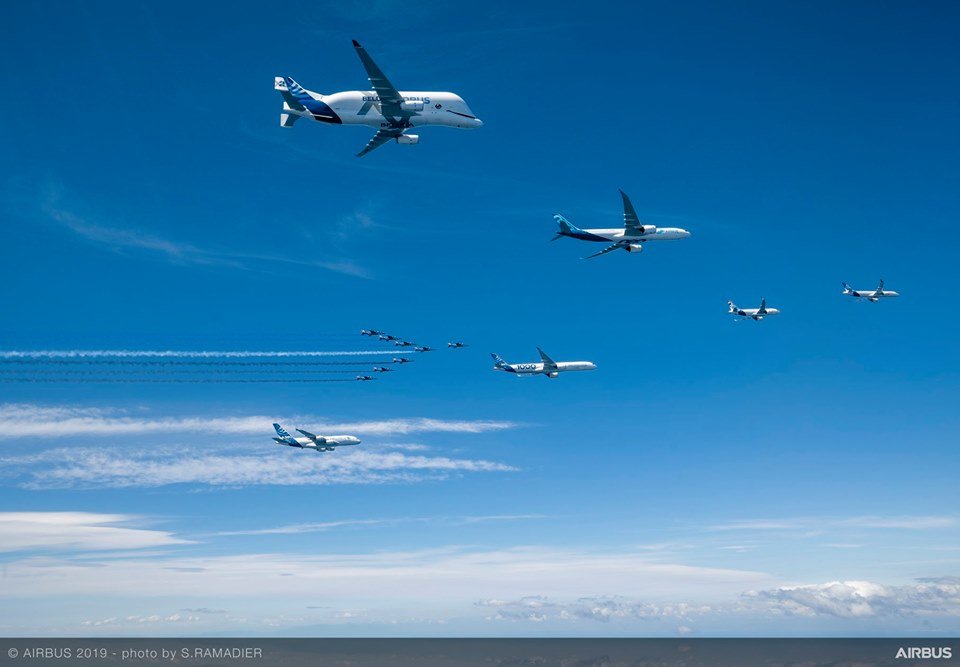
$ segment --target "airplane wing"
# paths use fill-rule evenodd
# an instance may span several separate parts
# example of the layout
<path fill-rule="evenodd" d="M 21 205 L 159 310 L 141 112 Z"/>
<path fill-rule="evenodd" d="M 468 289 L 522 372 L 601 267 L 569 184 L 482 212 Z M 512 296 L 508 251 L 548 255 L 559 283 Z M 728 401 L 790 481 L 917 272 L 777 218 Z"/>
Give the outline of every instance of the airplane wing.
<path fill-rule="evenodd" d="M 596 257 L 611 252 L 624 246 L 624 242 L 617 242 L 600 251 L 589 256 L 582 258 L 584 259 L 588 259 Z"/>
<path fill-rule="evenodd" d="M 301 434 L 315 442 L 319 441 L 324 443 L 325 439 L 308 432 L 301 429 L 295 429 Z"/>
<path fill-rule="evenodd" d="M 384 116 L 400 116 L 400 106 L 403 100 L 399 92 L 388 79 L 362 46 L 354 39 L 353 44 L 366 71 L 372 87 L 380 98 L 381 110 Z"/>
<path fill-rule="evenodd" d="M 873 296 L 878 297 L 883 295 L 884 287 L 884 281 L 881 279 L 878 286 L 875 291 Z"/>
<path fill-rule="evenodd" d="M 541 357 L 542 361 L 544 365 L 544 370 L 551 371 L 557 369 L 557 365 L 543 350 L 538 347 L 538 351 Z"/>
<path fill-rule="evenodd" d="M 399 129 L 383 129 L 378 131 L 368 143 L 356 156 L 361 157 L 381 146 L 389 141 L 395 139 L 404 133 Z"/>
<path fill-rule="evenodd" d="M 639 235 L 644 233 L 644 227 L 640 222 L 633 206 L 628 196 L 620 189 L 623 202 L 624 214 L 624 222 L 625 234 L 632 235 Z"/>

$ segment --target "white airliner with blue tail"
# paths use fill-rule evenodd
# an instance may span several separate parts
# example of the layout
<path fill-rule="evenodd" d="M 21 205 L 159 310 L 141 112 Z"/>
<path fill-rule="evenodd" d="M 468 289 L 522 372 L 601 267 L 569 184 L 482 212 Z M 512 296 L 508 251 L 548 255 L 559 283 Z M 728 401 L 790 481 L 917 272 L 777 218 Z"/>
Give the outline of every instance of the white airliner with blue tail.
<path fill-rule="evenodd" d="M 856 290 L 846 283 L 842 282 L 843 288 L 843 294 L 857 298 L 864 298 L 871 302 L 875 303 L 881 298 L 900 297 L 898 292 L 884 289 L 884 281 L 881 279 L 878 286 L 875 290 Z"/>
<path fill-rule="evenodd" d="M 765 298 L 762 298 L 759 308 L 740 308 L 733 301 L 728 301 L 728 310 L 729 314 L 735 315 L 759 321 L 768 316 L 781 314 L 778 308 L 767 308 Z"/>
<path fill-rule="evenodd" d="M 556 362 L 552 359 L 538 347 L 537 349 L 541 358 L 541 362 L 510 364 L 495 353 L 490 353 L 495 363 L 493 369 L 514 374 L 519 377 L 538 375 L 544 375 L 550 378 L 557 378 L 560 372 L 577 371 L 589 371 L 597 369 L 593 362 L 588 361 Z"/>
<path fill-rule="evenodd" d="M 293 437 L 278 423 L 273 423 L 278 437 L 273 438 L 277 444 L 306 449 L 313 449 L 318 452 L 329 451 L 334 451 L 336 447 L 359 445 L 361 441 L 357 437 L 349 435 L 319 436 L 300 429 L 295 429 L 305 437 Z"/>
<path fill-rule="evenodd" d="M 553 215 L 559 226 L 559 230 L 553 240 L 568 237 L 586 241 L 613 243 L 600 251 L 583 259 L 593 258 L 620 249 L 633 253 L 641 252 L 646 241 L 663 240 L 676 240 L 688 238 L 691 234 L 686 230 L 680 228 L 666 227 L 659 228 L 655 226 L 641 223 L 628 196 L 620 189 L 623 202 L 623 214 L 624 224 L 622 228 L 609 228 L 581 229 L 575 226 L 560 214 Z"/>
<path fill-rule="evenodd" d="M 304 89 L 290 77 L 282 76 L 275 77 L 275 88 L 283 98 L 283 107 L 280 118 L 281 127 L 292 127 L 298 119 L 305 118 L 328 124 L 359 125 L 375 128 L 377 132 L 358 156 L 363 156 L 393 139 L 400 144 L 417 144 L 420 135 L 408 133 L 413 128 L 429 126 L 442 126 L 466 129 L 478 128 L 483 125 L 460 96 L 450 92 L 400 91 L 395 87 L 358 42 L 354 40 L 353 44 L 368 76 L 372 90 L 341 92 L 325 95 Z"/>

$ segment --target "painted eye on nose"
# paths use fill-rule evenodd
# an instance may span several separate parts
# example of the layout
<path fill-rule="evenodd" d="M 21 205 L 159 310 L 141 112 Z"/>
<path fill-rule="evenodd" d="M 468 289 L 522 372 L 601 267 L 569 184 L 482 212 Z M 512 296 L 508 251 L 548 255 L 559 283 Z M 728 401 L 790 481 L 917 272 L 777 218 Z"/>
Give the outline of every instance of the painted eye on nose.
<path fill-rule="evenodd" d="M 435 106 L 436 109 L 438 109 L 442 108 L 442 105 L 439 103 L 438 102 Z"/>

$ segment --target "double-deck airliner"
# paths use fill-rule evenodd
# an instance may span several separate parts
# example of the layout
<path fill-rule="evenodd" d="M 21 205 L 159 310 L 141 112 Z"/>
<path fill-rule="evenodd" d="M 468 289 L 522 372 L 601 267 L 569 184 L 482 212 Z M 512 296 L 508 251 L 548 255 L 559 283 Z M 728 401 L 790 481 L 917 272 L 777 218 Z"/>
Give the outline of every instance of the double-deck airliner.
<path fill-rule="evenodd" d="M 327 451 L 334 451 L 336 447 L 357 445 L 361 442 L 357 437 L 350 435 L 319 436 L 300 429 L 295 429 L 305 437 L 293 437 L 278 423 L 273 423 L 278 437 L 273 438 L 277 444 L 307 449 L 313 449 L 318 452 Z"/>
<path fill-rule="evenodd" d="M 461 97 L 451 92 L 400 91 L 394 86 L 361 45 L 354 39 L 353 44 L 367 74 L 373 90 L 340 92 L 326 95 L 305 89 L 290 77 L 282 76 L 275 77 L 275 90 L 279 91 L 284 101 L 279 123 L 284 127 L 292 127 L 298 119 L 305 118 L 328 124 L 359 125 L 375 128 L 377 133 L 356 156 L 361 157 L 392 140 L 400 144 L 415 144 L 419 142 L 419 135 L 407 132 L 414 128 L 429 126 L 442 126 L 466 129 L 480 128 L 483 124 Z"/>
<path fill-rule="evenodd" d="M 495 362 L 494 369 L 515 374 L 519 377 L 535 375 L 544 375 L 550 378 L 557 378 L 560 372 L 575 371 L 589 371 L 597 369 L 593 362 L 588 361 L 556 362 L 552 359 L 538 347 L 537 349 L 541 358 L 541 362 L 536 362 L 512 364 L 508 363 L 495 353 L 490 353 Z"/>
<path fill-rule="evenodd" d="M 844 289 L 843 294 L 857 298 L 866 298 L 868 301 L 876 303 L 880 298 L 899 297 L 899 292 L 884 289 L 884 281 L 881 279 L 878 286 L 875 290 L 855 290 L 846 283 L 842 283 Z"/>
<path fill-rule="evenodd" d="M 623 214 L 624 224 L 622 228 L 608 228 L 580 229 L 568 221 L 564 216 L 557 214 L 553 216 L 559 226 L 559 230 L 552 240 L 568 237 L 586 241 L 613 243 L 600 251 L 583 259 L 590 259 L 620 249 L 633 253 L 642 252 L 645 242 L 656 240 L 676 240 L 688 238 L 691 234 L 682 228 L 662 227 L 641 223 L 628 196 L 620 189 L 623 202 Z"/>

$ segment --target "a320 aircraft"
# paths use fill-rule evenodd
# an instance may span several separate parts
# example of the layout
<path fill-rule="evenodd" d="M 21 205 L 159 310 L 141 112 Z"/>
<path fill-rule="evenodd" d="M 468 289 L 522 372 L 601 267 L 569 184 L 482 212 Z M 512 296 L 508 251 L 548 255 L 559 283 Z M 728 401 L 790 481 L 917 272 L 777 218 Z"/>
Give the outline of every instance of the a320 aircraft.
<path fill-rule="evenodd" d="M 613 243 L 604 249 L 583 259 L 593 258 L 620 249 L 633 253 L 642 252 L 644 242 L 655 240 L 676 240 L 690 237 L 690 232 L 680 228 L 658 228 L 653 225 L 646 225 L 641 223 L 628 196 L 620 189 L 623 202 L 624 228 L 611 228 L 581 229 L 575 226 L 560 214 L 553 215 L 559 226 L 559 230 L 553 240 L 569 237 L 587 241 Z"/>
<path fill-rule="evenodd" d="M 300 429 L 295 429 L 305 437 L 293 437 L 278 423 L 273 423 L 278 436 L 273 438 L 278 444 L 306 449 L 313 449 L 318 452 L 327 451 L 334 451 L 336 447 L 357 445 L 361 442 L 357 437 L 349 435 L 319 436 Z"/>
<path fill-rule="evenodd" d="M 766 307 L 765 298 L 762 298 L 759 308 L 752 308 L 742 309 L 736 306 L 732 301 L 728 301 L 729 313 L 759 321 L 767 316 L 780 314 L 779 309 Z"/>
<path fill-rule="evenodd" d="M 846 283 L 842 283 L 844 289 L 843 294 L 858 298 L 865 298 L 871 302 L 877 302 L 880 298 L 895 297 L 899 296 L 899 292 L 888 290 L 884 290 L 884 281 L 881 279 L 878 286 L 875 290 L 856 290 L 852 288 Z"/>
<path fill-rule="evenodd" d="M 366 71 L 373 90 L 339 92 L 327 96 L 304 89 L 290 77 L 275 77 L 275 88 L 283 96 L 283 107 L 280 118 L 281 127 L 291 127 L 301 117 L 329 124 L 363 125 L 377 129 L 375 136 L 356 156 L 363 156 L 391 140 L 401 144 L 417 144 L 419 135 L 406 133 L 409 129 L 433 125 L 469 129 L 482 127 L 483 123 L 473 113 L 461 97 L 451 92 L 429 92 L 399 91 L 391 82 L 358 42 L 354 40 L 353 44 Z"/>
<path fill-rule="evenodd" d="M 593 362 L 585 361 L 563 362 L 555 362 L 538 347 L 537 349 L 541 358 L 541 363 L 526 363 L 512 364 L 508 363 L 495 353 L 490 353 L 495 362 L 494 369 L 516 374 L 518 377 L 543 374 L 550 378 L 557 378 L 560 372 L 575 371 L 584 371 L 595 370 L 596 366 Z"/>

